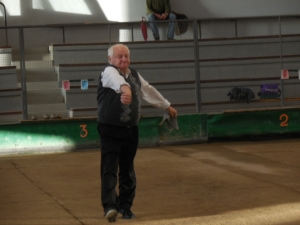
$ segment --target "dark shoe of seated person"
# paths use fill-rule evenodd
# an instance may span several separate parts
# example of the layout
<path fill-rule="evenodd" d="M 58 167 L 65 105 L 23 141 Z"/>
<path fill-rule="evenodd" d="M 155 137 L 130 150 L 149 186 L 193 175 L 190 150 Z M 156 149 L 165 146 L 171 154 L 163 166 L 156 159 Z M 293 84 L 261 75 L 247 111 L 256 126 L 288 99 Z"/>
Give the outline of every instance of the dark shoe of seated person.
<path fill-rule="evenodd" d="M 134 219 L 135 217 L 135 216 L 131 211 L 130 209 L 120 209 L 120 214 L 122 214 L 122 218 L 125 219 Z"/>
<path fill-rule="evenodd" d="M 116 209 L 112 208 L 113 209 L 109 209 L 105 214 L 106 219 L 107 218 L 109 223 L 116 222 L 116 219 L 118 212 Z"/>

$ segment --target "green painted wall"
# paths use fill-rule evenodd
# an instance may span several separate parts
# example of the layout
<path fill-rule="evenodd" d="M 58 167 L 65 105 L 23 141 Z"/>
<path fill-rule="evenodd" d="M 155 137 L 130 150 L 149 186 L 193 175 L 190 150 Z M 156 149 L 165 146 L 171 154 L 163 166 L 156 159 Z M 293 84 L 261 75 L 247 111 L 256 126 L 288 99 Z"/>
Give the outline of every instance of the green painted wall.
<path fill-rule="evenodd" d="M 0 128 L 0 154 L 23 153 L 54 151 L 67 151 L 82 148 L 99 148 L 100 140 L 98 135 L 96 118 L 92 118 L 88 119 L 80 119 L 28 121 L 23 122 L 19 124 L 1 125 Z M 191 138 L 198 139 L 207 137 L 206 115 L 197 114 L 193 115 L 187 115 L 179 116 L 178 119 L 179 130 L 174 130 L 170 132 L 166 129 L 165 124 L 159 125 L 161 123 L 162 117 L 154 117 L 142 118 L 139 124 L 139 138 L 140 147 L 147 146 L 153 146 L 161 144 L 165 142 L 176 142 Z"/>
<path fill-rule="evenodd" d="M 77 120 L 73 121 L 69 120 L 54 120 L 50 121 L 39 121 L 20 123 L 21 124 L 3 125 L 0 126 L 0 140 L 1 152 L 27 152 L 41 150 L 41 151 L 49 149 L 56 149 L 57 151 L 67 149 L 71 149 L 77 146 L 92 145 L 99 143 L 99 138 L 96 132 L 96 124 L 95 120 Z"/>
<path fill-rule="evenodd" d="M 250 135 L 300 133 L 300 112 L 299 108 L 285 108 L 285 109 L 258 111 L 236 112 L 213 114 L 199 114 L 181 115 L 177 118 L 179 129 L 170 132 L 164 124 L 160 125 L 162 117 L 150 117 L 142 118 L 139 124 L 139 129 L 140 147 L 149 146 L 178 144 L 181 143 L 206 142 L 210 139 L 224 137 L 240 137 Z M 76 119 L 41 121 L 28 121 L 17 124 L 3 125 L 0 126 L 0 154 L 8 154 L 56 151 L 69 151 L 82 148 L 100 148 L 100 143 L 97 128 L 96 118 L 91 118 L 87 119 Z"/>
<path fill-rule="evenodd" d="M 220 114 L 208 115 L 207 120 L 208 131 L 209 135 L 208 136 L 209 138 L 220 137 L 238 137 L 250 135 L 280 134 L 295 133 L 300 132 L 300 112 L 299 108 L 294 108 L 292 109 L 269 110 L 263 111 L 234 112 Z"/>

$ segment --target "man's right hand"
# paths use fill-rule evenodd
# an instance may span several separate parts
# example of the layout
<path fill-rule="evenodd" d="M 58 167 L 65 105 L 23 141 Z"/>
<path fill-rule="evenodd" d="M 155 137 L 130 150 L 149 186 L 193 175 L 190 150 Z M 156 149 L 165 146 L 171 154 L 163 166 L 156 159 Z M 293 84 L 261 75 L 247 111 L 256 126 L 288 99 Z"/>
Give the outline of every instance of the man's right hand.
<path fill-rule="evenodd" d="M 126 85 L 122 85 L 120 88 L 121 92 L 121 97 L 120 99 L 121 103 L 128 105 L 130 105 L 132 100 L 132 95 L 130 87 Z"/>
<path fill-rule="evenodd" d="M 161 19 L 164 20 L 167 18 L 168 14 L 169 13 L 165 13 L 161 15 Z"/>

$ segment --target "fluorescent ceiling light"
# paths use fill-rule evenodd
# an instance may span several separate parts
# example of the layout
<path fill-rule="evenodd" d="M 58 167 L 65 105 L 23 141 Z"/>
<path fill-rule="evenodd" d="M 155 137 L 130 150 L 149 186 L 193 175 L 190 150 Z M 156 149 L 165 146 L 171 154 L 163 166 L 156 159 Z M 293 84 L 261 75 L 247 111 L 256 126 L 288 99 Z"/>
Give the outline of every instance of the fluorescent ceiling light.
<path fill-rule="evenodd" d="M 21 14 L 20 0 L 3 0 L 1 1 L 5 6 L 7 15 L 14 16 L 20 16 Z M 0 7 L 2 8 L 0 13 L 0 15 L 4 16 L 4 11 L 2 5 Z"/>
<path fill-rule="evenodd" d="M 32 0 L 32 8 L 35 9 L 44 10 L 44 3 L 43 5 L 44 1 L 36 0 Z"/>
<path fill-rule="evenodd" d="M 87 15 L 91 15 L 91 12 L 87 6 L 85 1 L 83 0 L 48 0 L 54 11 L 67 13 L 82 14 Z"/>
<path fill-rule="evenodd" d="M 97 1 L 101 8 L 107 19 L 107 20 L 111 21 L 120 22 L 124 22 L 128 20 L 128 9 L 130 2 L 127 1 L 129 0 L 97 0 Z"/>

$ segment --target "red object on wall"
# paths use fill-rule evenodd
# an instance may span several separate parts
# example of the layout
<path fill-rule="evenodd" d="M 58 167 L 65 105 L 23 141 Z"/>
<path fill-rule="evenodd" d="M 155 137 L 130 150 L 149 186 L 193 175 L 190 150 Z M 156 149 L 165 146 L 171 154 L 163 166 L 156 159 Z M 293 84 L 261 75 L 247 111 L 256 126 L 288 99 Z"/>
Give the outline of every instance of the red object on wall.
<path fill-rule="evenodd" d="M 145 17 L 142 17 L 141 25 L 141 29 L 143 36 L 144 40 L 146 41 L 148 37 L 147 32 L 147 26 L 145 22 L 143 21 L 146 21 Z"/>

